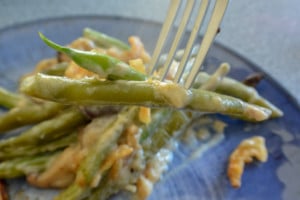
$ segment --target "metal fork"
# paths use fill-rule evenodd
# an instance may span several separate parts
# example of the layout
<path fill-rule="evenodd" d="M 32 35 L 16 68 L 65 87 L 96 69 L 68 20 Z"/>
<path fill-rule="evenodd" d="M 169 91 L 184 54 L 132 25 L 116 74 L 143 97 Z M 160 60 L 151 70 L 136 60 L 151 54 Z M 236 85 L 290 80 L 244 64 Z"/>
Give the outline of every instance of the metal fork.
<path fill-rule="evenodd" d="M 179 43 L 186 30 L 186 26 L 191 16 L 192 12 L 197 0 L 170 0 L 170 3 L 166 19 L 162 27 L 150 64 L 149 71 L 151 75 L 156 69 L 156 65 L 166 41 L 175 19 L 178 14 L 180 5 L 185 6 L 182 17 L 173 41 L 170 48 L 169 52 L 160 77 L 162 82 L 165 78 L 177 49 Z M 208 51 L 216 35 L 228 4 L 229 0 L 215 0 L 214 3 L 215 4 L 210 18 L 208 24 L 206 31 L 204 35 L 190 72 L 187 77 L 183 85 L 186 88 L 190 88 L 197 74 L 200 69 Z M 179 83 L 185 68 L 187 62 L 189 58 L 196 39 L 198 35 L 200 29 L 205 17 L 208 13 L 209 5 L 213 0 L 201 0 L 200 5 L 198 9 L 198 13 L 195 20 L 194 25 L 187 43 L 181 60 L 175 76 L 174 82 Z"/>

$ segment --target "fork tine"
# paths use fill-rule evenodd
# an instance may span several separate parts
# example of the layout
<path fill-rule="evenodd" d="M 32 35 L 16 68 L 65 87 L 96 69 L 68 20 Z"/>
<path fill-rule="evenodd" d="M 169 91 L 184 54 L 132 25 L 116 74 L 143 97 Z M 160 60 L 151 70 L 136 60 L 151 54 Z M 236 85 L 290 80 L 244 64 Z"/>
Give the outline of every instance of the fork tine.
<path fill-rule="evenodd" d="M 228 4 L 229 0 L 216 0 L 216 3 L 214 8 L 213 13 L 210 19 L 206 33 L 205 33 L 200 47 L 195 60 L 191 69 L 191 71 L 186 80 L 184 84 L 184 88 L 189 88 L 193 82 L 199 70 L 202 66 L 202 63 L 214 38 L 216 34 L 224 14 Z"/>
<path fill-rule="evenodd" d="M 185 6 L 185 8 L 182 19 L 179 26 L 171 47 L 169 51 L 168 56 L 165 63 L 161 73 L 160 75 L 160 79 L 163 80 L 164 80 L 166 76 L 175 53 L 177 49 L 177 47 L 182 38 L 182 36 L 186 29 L 185 28 L 190 17 L 193 6 L 195 2 L 195 0 L 188 0 Z"/>
<path fill-rule="evenodd" d="M 179 82 L 182 75 L 188 59 L 192 50 L 193 45 L 196 38 L 201 25 L 203 20 L 209 4 L 209 0 L 202 0 L 200 5 L 198 14 L 195 21 L 194 27 L 191 32 L 190 37 L 185 48 L 184 53 L 180 62 L 179 66 L 175 75 L 174 82 L 180 83 Z"/>
<path fill-rule="evenodd" d="M 149 73 L 152 74 L 155 69 L 155 66 L 160 55 L 165 41 L 170 31 L 170 29 L 173 24 L 174 20 L 176 16 L 177 11 L 181 2 L 180 0 L 172 0 L 172 2 L 170 3 L 168 11 L 165 22 L 164 23 L 160 33 L 159 38 L 156 44 L 152 58 L 150 62 L 150 64 Z"/>

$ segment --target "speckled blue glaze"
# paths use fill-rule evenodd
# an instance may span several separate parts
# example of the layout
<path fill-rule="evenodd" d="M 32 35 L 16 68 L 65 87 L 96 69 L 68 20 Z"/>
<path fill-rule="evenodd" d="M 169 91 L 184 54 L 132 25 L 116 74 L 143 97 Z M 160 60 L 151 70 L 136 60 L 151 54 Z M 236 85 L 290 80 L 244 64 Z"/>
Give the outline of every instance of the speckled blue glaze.
<path fill-rule="evenodd" d="M 275 105 L 281 108 L 285 114 L 284 117 L 257 124 L 248 123 L 222 116 L 216 116 L 228 124 L 225 133 L 225 139 L 213 148 L 207 151 L 200 157 L 189 161 L 183 166 L 177 166 L 178 153 L 174 155 L 176 160 L 171 165 L 171 169 L 154 188 L 154 193 L 150 196 L 151 200 L 157 199 L 204 200 L 210 199 L 223 200 L 241 199 L 250 200 L 270 199 L 274 200 L 285 199 L 299 199 L 300 179 L 295 181 L 292 177 L 300 175 L 300 161 L 299 157 L 300 153 L 300 114 L 299 107 L 287 92 L 283 90 L 281 86 L 266 75 L 265 79 L 259 84 L 257 88 L 261 95 L 272 101 Z M 139 35 L 145 44 L 146 48 L 151 51 L 154 47 L 160 28 L 159 24 L 145 21 L 109 17 L 91 16 L 66 18 L 43 20 L 7 28 L 0 31 L 0 85 L 11 90 L 16 90 L 19 77 L 26 72 L 30 71 L 39 60 L 48 57 L 54 56 L 55 52 L 44 44 L 39 38 L 37 32 L 41 31 L 48 37 L 58 43 L 62 44 L 67 43 L 80 36 L 83 27 L 91 27 L 126 41 L 129 35 Z M 268 162 L 264 164 L 252 164 L 247 166 L 243 178 L 242 189 L 232 189 L 226 177 L 226 167 L 229 154 L 241 140 L 254 135 L 265 136 L 269 154 Z M 230 76 L 241 80 L 251 72 L 261 72 L 260 68 L 223 46 L 216 44 L 211 48 L 204 66 L 209 66 L 210 72 L 222 62 L 227 62 L 233 67 Z M 21 189 L 25 190 L 31 199 L 51 199 L 55 191 L 43 191 L 29 187 L 21 180 L 11 180 L 10 185 L 10 193 L 13 200 L 15 192 Z M 293 152 L 288 152 L 285 147 L 292 147 Z M 292 185 L 296 185 L 296 189 L 288 188 Z M 295 182 L 289 183 L 290 180 Z"/>

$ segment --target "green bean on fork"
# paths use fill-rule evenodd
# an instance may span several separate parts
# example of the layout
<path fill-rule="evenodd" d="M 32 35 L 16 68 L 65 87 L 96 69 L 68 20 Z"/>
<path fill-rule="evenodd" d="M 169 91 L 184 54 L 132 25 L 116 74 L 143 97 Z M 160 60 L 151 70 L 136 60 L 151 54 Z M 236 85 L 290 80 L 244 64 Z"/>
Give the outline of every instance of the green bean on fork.
<path fill-rule="evenodd" d="M 47 100 L 76 105 L 133 105 L 161 107 L 170 107 L 180 109 L 189 109 L 204 112 L 220 113 L 254 121 L 261 121 L 269 118 L 271 111 L 265 108 L 250 104 L 236 98 L 199 89 L 194 89 L 186 90 L 181 86 L 172 82 L 148 81 L 126 81 L 122 80 L 114 81 L 103 81 L 96 78 L 86 78 L 78 80 L 69 79 L 65 77 L 51 76 L 40 74 L 34 76 L 28 77 L 21 84 L 21 91 L 29 95 Z"/>
<path fill-rule="evenodd" d="M 113 80 L 119 79 L 130 80 L 144 80 L 147 78 L 144 74 L 137 71 L 131 67 L 126 63 L 108 55 L 99 53 L 92 51 L 91 52 L 78 50 L 62 46 L 55 43 L 46 38 L 43 34 L 39 33 L 41 38 L 47 45 L 60 52 L 64 53 L 69 56 L 72 60 L 80 66 L 99 75 L 101 77 Z"/>

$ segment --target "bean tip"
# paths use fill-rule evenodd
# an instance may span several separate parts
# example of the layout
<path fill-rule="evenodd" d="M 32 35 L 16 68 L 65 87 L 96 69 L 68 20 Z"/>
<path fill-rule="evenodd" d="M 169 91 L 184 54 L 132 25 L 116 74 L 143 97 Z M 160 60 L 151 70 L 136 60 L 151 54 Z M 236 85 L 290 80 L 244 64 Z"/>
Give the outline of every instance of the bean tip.
<path fill-rule="evenodd" d="M 256 121 L 263 121 L 269 119 L 272 113 L 273 112 L 269 109 L 262 107 L 254 105 L 248 105 L 248 108 L 246 110 L 246 115 L 252 119 Z"/>

